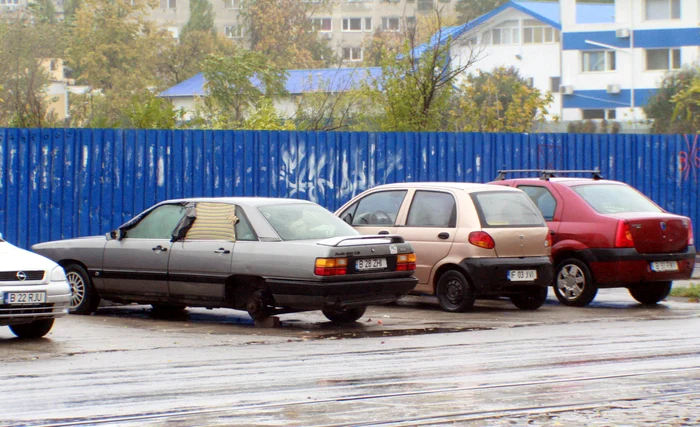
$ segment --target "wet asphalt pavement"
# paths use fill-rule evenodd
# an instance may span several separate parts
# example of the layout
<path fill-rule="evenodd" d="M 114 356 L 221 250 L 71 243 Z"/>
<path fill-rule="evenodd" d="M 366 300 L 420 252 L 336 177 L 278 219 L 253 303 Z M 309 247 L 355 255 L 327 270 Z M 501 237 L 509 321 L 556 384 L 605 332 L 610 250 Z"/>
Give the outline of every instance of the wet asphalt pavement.
<path fill-rule="evenodd" d="M 478 301 L 474 312 L 458 314 L 440 312 L 434 299 L 410 297 L 394 305 L 370 307 L 358 324 L 342 327 L 331 324 L 318 312 L 281 315 L 281 328 L 256 328 L 245 313 L 231 310 L 189 310 L 189 315 L 176 319 L 157 319 L 144 306 L 104 307 L 94 316 L 71 316 L 59 319 L 47 339 L 16 340 L 7 328 L 0 328 L 0 425 L 114 425 L 137 426 L 253 425 L 276 426 L 406 426 L 429 425 L 503 426 L 700 426 L 700 304 L 674 297 L 657 306 L 641 306 L 624 290 L 601 290 L 593 304 L 583 309 L 560 306 L 552 296 L 544 307 L 534 312 L 519 311 L 508 301 Z"/>

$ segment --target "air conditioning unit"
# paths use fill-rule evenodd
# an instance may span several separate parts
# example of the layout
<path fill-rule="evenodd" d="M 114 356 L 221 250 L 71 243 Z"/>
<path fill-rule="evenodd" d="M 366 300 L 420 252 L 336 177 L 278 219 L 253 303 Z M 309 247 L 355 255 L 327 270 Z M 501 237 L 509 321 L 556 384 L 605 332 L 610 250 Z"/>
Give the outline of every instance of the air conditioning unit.
<path fill-rule="evenodd" d="M 574 89 L 573 86 L 569 85 L 560 85 L 559 88 L 559 93 L 565 95 L 571 95 L 574 93 Z"/>
<path fill-rule="evenodd" d="M 616 37 L 619 38 L 626 38 L 630 37 L 630 29 L 628 28 L 621 28 L 616 30 Z"/>
<path fill-rule="evenodd" d="M 612 94 L 618 94 L 621 92 L 621 88 L 620 85 L 616 84 L 608 84 L 606 89 L 607 93 Z"/>

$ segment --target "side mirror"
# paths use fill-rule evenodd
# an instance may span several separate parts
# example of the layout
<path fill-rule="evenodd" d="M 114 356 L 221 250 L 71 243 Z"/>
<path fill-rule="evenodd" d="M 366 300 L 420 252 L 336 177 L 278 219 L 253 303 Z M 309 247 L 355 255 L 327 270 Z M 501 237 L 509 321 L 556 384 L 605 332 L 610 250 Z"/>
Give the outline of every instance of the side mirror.
<path fill-rule="evenodd" d="M 120 229 L 116 229 L 106 233 L 106 236 L 107 240 L 119 240 L 123 237 L 122 232 Z"/>
<path fill-rule="evenodd" d="M 342 218 L 343 221 L 350 225 L 352 225 L 353 219 L 353 215 L 350 213 L 346 213 Z"/>

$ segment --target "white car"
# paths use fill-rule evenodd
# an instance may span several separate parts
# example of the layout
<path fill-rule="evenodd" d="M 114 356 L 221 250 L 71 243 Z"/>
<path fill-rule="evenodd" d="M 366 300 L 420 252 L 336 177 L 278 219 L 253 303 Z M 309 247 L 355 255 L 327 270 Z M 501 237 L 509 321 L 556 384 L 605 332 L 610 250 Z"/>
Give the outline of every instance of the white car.
<path fill-rule="evenodd" d="M 8 326 L 15 335 L 21 338 L 37 338 L 42 337 L 50 331 L 56 318 L 67 314 L 71 298 L 71 290 L 62 267 L 47 258 L 31 252 L 18 248 L 3 240 L 0 234 L 0 326 Z"/>

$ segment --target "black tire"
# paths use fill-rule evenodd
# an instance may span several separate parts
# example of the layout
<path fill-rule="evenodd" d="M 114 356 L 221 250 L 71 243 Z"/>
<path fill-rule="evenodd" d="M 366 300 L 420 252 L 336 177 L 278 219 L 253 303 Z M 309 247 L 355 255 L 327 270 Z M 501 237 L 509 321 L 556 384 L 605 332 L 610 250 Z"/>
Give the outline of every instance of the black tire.
<path fill-rule="evenodd" d="M 535 310 L 541 307 L 547 299 L 548 291 L 548 287 L 544 286 L 537 286 L 529 289 L 525 292 L 511 296 L 510 298 L 513 304 L 518 308 L 522 310 Z"/>
<path fill-rule="evenodd" d="M 475 302 L 475 292 L 473 287 L 460 271 L 451 270 L 443 274 L 437 283 L 436 294 L 439 304 L 444 311 L 453 312 L 463 312 L 472 308 Z"/>
<path fill-rule="evenodd" d="M 561 304 L 569 306 L 579 307 L 583 307 L 591 303 L 597 294 L 598 289 L 590 270 L 585 263 L 575 258 L 568 258 L 557 265 L 554 285 L 554 291 L 557 298 Z"/>
<path fill-rule="evenodd" d="M 338 323 L 351 323 L 356 321 L 362 317 L 366 311 L 366 307 L 354 307 L 356 308 L 340 309 L 321 309 L 326 318 L 333 322 Z"/>
<path fill-rule="evenodd" d="M 644 283 L 628 289 L 633 298 L 642 304 L 653 305 L 665 299 L 670 293 L 672 286 L 672 282 L 669 281 L 665 282 L 658 282 Z"/>
<path fill-rule="evenodd" d="M 46 335 L 51 329 L 54 323 L 54 319 L 46 319 L 38 320 L 28 323 L 13 325 L 9 326 L 10 330 L 19 338 L 40 338 Z"/>
<path fill-rule="evenodd" d="M 256 290 L 251 294 L 246 303 L 246 309 L 248 313 L 253 320 L 260 321 L 270 317 L 270 312 L 267 300 L 264 295 L 262 291 Z"/>
<path fill-rule="evenodd" d="M 67 280 L 71 288 L 71 299 L 69 308 L 69 312 L 75 314 L 90 314 L 95 312 L 100 302 L 100 297 L 95 289 L 92 281 L 86 270 L 82 266 L 75 264 L 69 264 L 64 267 Z"/>
<path fill-rule="evenodd" d="M 168 304 L 151 304 L 152 308 L 152 314 L 159 317 L 173 317 L 182 316 L 185 312 L 186 306 L 182 305 Z"/>

